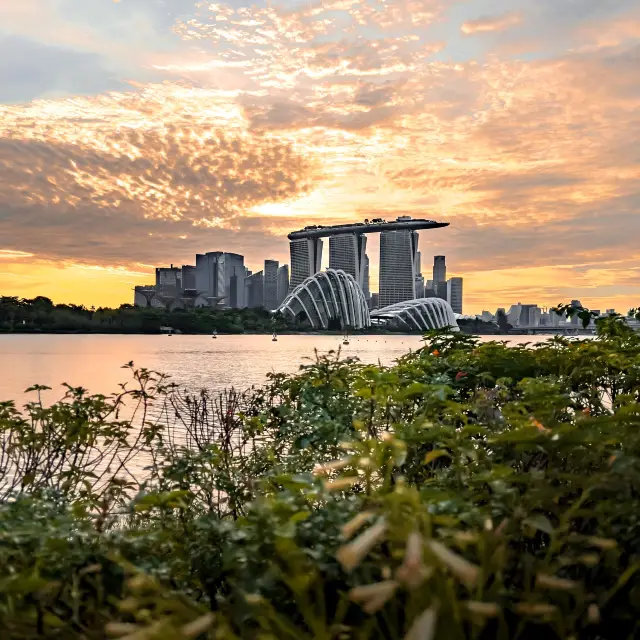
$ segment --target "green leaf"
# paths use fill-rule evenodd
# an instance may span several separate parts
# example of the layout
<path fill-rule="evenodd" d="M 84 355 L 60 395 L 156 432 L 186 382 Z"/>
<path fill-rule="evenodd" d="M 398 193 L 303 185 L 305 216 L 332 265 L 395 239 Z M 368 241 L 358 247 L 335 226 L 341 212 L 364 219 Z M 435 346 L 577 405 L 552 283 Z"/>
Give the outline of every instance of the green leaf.
<path fill-rule="evenodd" d="M 442 457 L 446 457 L 451 458 L 451 455 L 447 451 L 443 450 L 432 450 L 425 456 L 424 463 L 427 464 L 431 463 L 433 461 Z"/>
<path fill-rule="evenodd" d="M 554 530 L 553 526 L 546 516 L 539 514 L 535 514 L 523 520 L 523 524 L 529 525 L 533 528 L 541 531 L 550 535 L 552 534 Z"/>

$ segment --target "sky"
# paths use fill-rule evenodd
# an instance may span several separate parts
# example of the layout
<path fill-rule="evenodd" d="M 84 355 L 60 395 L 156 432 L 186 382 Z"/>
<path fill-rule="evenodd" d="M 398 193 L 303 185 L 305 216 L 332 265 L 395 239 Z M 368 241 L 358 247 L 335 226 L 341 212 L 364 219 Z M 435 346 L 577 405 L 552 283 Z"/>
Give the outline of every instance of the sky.
<path fill-rule="evenodd" d="M 210 3 L 187 0 L 0 0 L 0 295 L 49 296 L 55 301 L 101 306 L 132 302 L 134 286 L 154 282 L 153 266 L 194 263 L 194 254 L 220 250 L 242 253 L 249 268 L 258 270 L 266 257 L 288 262 L 287 233 L 305 226 L 408 215 L 450 222 L 448 228 L 420 233 L 423 272 L 428 279 L 434 255 L 446 255 L 449 275 L 465 277 L 464 312 L 475 313 L 520 302 L 552 305 L 578 298 L 589 308 L 626 310 L 640 304 L 640 4 L 633 0 L 329 0 Z M 369 236 L 373 291 L 377 288 L 379 239 Z"/>

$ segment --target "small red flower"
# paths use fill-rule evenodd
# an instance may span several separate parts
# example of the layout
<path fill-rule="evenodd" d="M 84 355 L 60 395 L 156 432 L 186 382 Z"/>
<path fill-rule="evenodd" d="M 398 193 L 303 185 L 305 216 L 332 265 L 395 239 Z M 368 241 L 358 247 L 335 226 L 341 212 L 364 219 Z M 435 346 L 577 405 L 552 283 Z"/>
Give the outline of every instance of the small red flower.
<path fill-rule="evenodd" d="M 432 355 L 436 356 L 436 357 L 440 355 L 440 354 L 439 350 L 435 349 L 432 353 Z"/>
<path fill-rule="evenodd" d="M 465 377 L 467 377 L 468 374 L 465 372 L 461 371 L 457 373 L 455 377 L 455 381 L 458 382 Z"/>

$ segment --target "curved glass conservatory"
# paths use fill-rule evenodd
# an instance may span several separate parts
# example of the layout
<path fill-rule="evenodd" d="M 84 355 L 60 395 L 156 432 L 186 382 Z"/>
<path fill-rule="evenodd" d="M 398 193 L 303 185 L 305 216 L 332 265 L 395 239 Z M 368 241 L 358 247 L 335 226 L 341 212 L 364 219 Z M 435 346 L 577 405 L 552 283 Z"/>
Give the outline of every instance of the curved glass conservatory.
<path fill-rule="evenodd" d="M 446 301 L 439 298 L 423 298 L 397 303 L 371 312 L 371 318 L 377 320 L 406 327 L 411 330 L 429 330 L 450 327 L 457 331 L 458 327 L 455 315 L 451 307 Z"/>
<path fill-rule="evenodd" d="M 277 311 L 290 317 L 306 320 L 316 329 L 329 329 L 332 321 L 339 321 L 342 328 L 362 329 L 371 326 L 370 317 L 367 302 L 363 292 L 353 276 L 341 270 L 328 269 L 323 272 L 319 272 L 308 278 L 294 289 L 287 297 Z"/>

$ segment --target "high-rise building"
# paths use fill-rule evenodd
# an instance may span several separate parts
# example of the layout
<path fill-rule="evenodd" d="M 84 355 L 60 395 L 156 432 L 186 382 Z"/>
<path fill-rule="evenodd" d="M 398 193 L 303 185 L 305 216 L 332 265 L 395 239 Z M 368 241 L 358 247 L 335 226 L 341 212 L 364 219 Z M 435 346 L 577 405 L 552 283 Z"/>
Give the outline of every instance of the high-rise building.
<path fill-rule="evenodd" d="M 172 265 L 169 267 L 164 267 L 156 268 L 156 290 L 158 295 L 169 297 L 176 297 L 182 292 L 182 276 L 181 269 Z"/>
<path fill-rule="evenodd" d="M 366 246 L 367 240 L 365 235 L 360 233 L 351 233 L 347 234 L 335 235 L 329 238 L 329 268 L 338 270 L 342 270 L 351 275 L 352 275 L 363 291 L 365 287 L 364 283 L 367 264 Z"/>
<path fill-rule="evenodd" d="M 447 300 L 447 289 L 446 266 L 446 260 L 445 256 L 434 256 L 433 275 L 433 288 L 436 297 Z"/>
<path fill-rule="evenodd" d="M 362 289 L 366 300 L 369 301 L 371 296 L 370 291 L 370 263 L 368 255 L 365 253 L 364 269 L 364 273 Z"/>
<path fill-rule="evenodd" d="M 370 309 L 378 309 L 380 305 L 379 304 L 379 294 L 377 293 L 372 293 L 370 299 Z"/>
<path fill-rule="evenodd" d="M 415 279 L 416 255 L 418 243 L 418 233 L 409 229 L 382 231 L 380 237 L 380 280 L 379 303 L 381 308 L 400 302 L 415 299 Z M 398 217 L 398 221 L 411 220 L 407 217 Z"/>
<path fill-rule="evenodd" d="M 321 239 L 317 238 L 304 238 L 290 241 L 291 272 L 290 281 L 290 290 L 292 290 L 303 282 L 307 278 L 321 270 L 322 252 L 323 243 Z"/>
<path fill-rule="evenodd" d="M 425 283 L 424 278 L 422 274 L 421 267 L 421 252 L 417 250 L 415 261 L 415 298 L 420 299 L 424 297 L 425 291 Z"/>
<path fill-rule="evenodd" d="M 435 289 L 433 280 L 430 279 L 425 282 L 424 288 L 424 292 L 423 297 L 425 298 L 429 298 L 436 297 Z"/>
<path fill-rule="evenodd" d="M 259 272 L 251 274 L 245 277 L 245 306 L 251 308 L 258 308 L 264 306 L 264 295 L 265 291 L 264 282 L 264 275 L 263 271 L 259 271 Z"/>
<path fill-rule="evenodd" d="M 287 296 L 289 291 L 289 265 L 281 265 L 278 270 L 277 292 L 278 302 L 278 307 L 282 304 Z"/>
<path fill-rule="evenodd" d="M 420 299 L 425 297 L 425 286 L 424 277 L 420 274 L 416 274 L 415 279 L 415 295 L 416 299 Z"/>
<path fill-rule="evenodd" d="M 196 290 L 196 267 L 192 265 L 183 265 L 181 270 L 182 278 L 182 291 L 191 290 Z"/>
<path fill-rule="evenodd" d="M 439 282 L 446 281 L 446 256 L 434 256 L 433 274 L 433 278 L 434 282 Z"/>
<path fill-rule="evenodd" d="M 519 303 L 512 306 L 507 314 L 508 323 L 515 327 L 536 327 L 540 325 L 542 315 L 542 311 L 536 304 L 530 305 Z"/>
<path fill-rule="evenodd" d="M 278 306 L 278 278 L 279 262 L 274 260 L 265 260 L 264 265 L 264 308 L 268 310 L 275 310 Z"/>
<path fill-rule="evenodd" d="M 463 314 L 463 279 L 459 277 L 455 277 L 448 280 L 447 285 L 447 300 L 455 313 L 459 314 Z"/>
<path fill-rule="evenodd" d="M 571 303 L 571 307 L 576 308 L 581 308 L 582 306 L 581 302 L 578 300 L 572 300 Z M 576 325 L 577 325 L 582 322 L 581 321 L 576 314 L 570 320 L 571 324 Z"/>
<path fill-rule="evenodd" d="M 244 256 L 235 253 L 217 252 L 209 252 L 208 254 L 196 254 L 196 288 L 200 294 L 206 297 L 223 297 L 222 305 L 231 308 L 243 308 L 245 304 L 245 275 Z"/>

